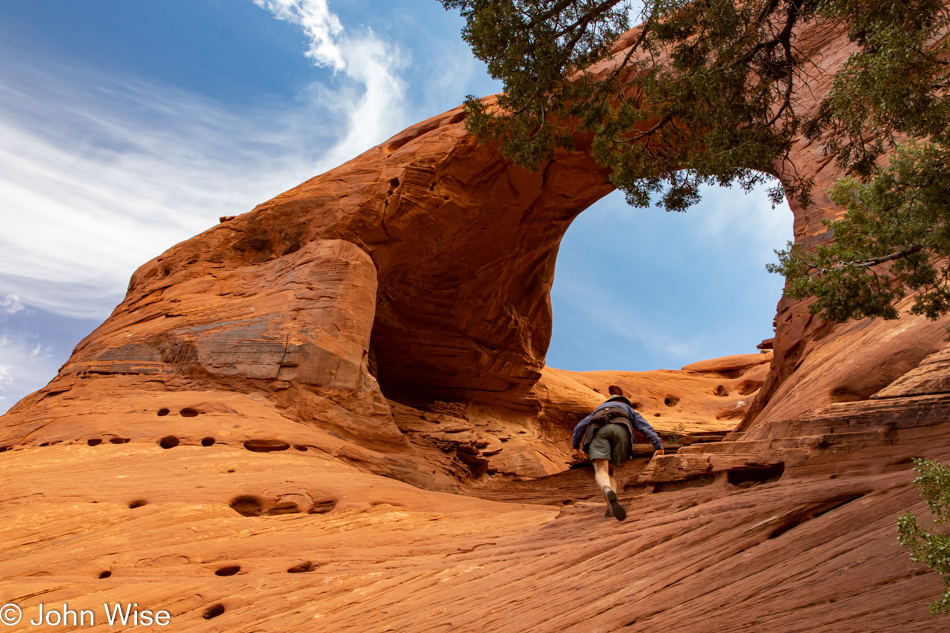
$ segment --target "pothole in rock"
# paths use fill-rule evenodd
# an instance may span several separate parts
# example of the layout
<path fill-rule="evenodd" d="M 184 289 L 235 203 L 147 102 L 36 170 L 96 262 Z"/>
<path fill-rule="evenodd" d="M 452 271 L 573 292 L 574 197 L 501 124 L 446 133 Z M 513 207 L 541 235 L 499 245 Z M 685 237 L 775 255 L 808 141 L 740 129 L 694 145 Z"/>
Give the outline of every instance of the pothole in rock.
<path fill-rule="evenodd" d="M 143 499 L 137 499 L 129 502 L 128 507 L 129 509 L 133 509 L 141 507 L 147 505 L 148 501 Z"/>
<path fill-rule="evenodd" d="M 216 440 L 212 437 L 206 437 L 201 440 L 201 445 L 205 447 L 209 447 L 215 444 Z"/>
<path fill-rule="evenodd" d="M 759 390 L 762 385 L 762 381 L 752 380 L 745 380 L 737 385 L 737 389 L 740 395 L 746 396 L 751 394 Z"/>
<path fill-rule="evenodd" d="M 326 500 L 315 502 L 308 512 L 310 514 L 323 514 L 328 513 L 334 509 L 337 504 L 337 500 Z"/>
<path fill-rule="evenodd" d="M 677 491 L 686 489 L 703 487 L 711 485 L 715 482 L 715 475 L 709 474 L 683 480 L 655 483 L 653 490 L 654 493 Z"/>
<path fill-rule="evenodd" d="M 198 411 L 192 408 L 182 408 L 179 413 L 182 417 L 195 417 L 199 415 Z"/>
<path fill-rule="evenodd" d="M 727 479 L 730 484 L 742 488 L 750 487 L 757 484 L 770 483 L 777 481 L 781 478 L 784 473 L 785 467 L 784 463 L 766 465 L 732 469 L 727 472 Z"/>
<path fill-rule="evenodd" d="M 831 402 L 836 403 L 861 401 L 869 399 L 870 393 L 866 394 L 857 392 L 845 387 L 839 387 L 832 390 L 829 394 Z"/>
<path fill-rule="evenodd" d="M 163 417 L 169 415 L 170 411 L 168 408 L 162 408 L 157 411 L 157 415 L 161 417 Z"/>
<path fill-rule="evenodd" d="M 310 561 L 307 561 L 291 567 L 287 569 L 287 573 L 302 573 L 309 572 L 315 569 L 315 565 Z"/>
<path fill-rule="evenodd" d="M 261 516 L 262 510 L 261 501 L 256 497 L 248 495 L 243 495 L 231 500 L 230 507 L 243 516 L 250 517 Z"/>
<path fill-rule="evenodd" d="M 225 566 L 218 569 L 214 572 L 216 576 L 225 577 L 231 576 L 235 575 L 241 571 L 241 565 L 231 565 L 229 566 Z"/>
<path fill-rule="evenodd" d="M 290 514 L 323 514 L 331 512 L 336 506 L 338 502 L 334 499 L 321 500 L 302 506 L 296 502 L 288 500 L 279 500 L 271 506 L 257 495 L 239 495 L 232 500 L 229 505 L 235 511 L 245 517 L 276 516 Z"/>
<path fill-rule="evenodd" d="M 203 612 L 202 617 L 207 620 L 209 620 L 219 616 L 225 612 L 225 607 L 220 604 L 216 604 L 209 607 Z"/>
<path fill-rule="evenodd" d="M 290 448 L 290 444 L 276 439 L 255 439 L 244 441 L 244 447 L 248 450 L 254 452 L 268 452 L 283 451 Z"/>
<path fill-rule="evenodd" d="M 746 369 L 741 369 L 737 370 L 717 372 L 720 377 L 728 379 L 736 379 L 741 377 L 745 373 Z"/>
<path fill-rule="evenodd" d="M 180 442 L 178 438 L 174 436 L 166 436 L 159 441 L 159 445 L 164 449 L 169 449 L 178 446 Z"/>

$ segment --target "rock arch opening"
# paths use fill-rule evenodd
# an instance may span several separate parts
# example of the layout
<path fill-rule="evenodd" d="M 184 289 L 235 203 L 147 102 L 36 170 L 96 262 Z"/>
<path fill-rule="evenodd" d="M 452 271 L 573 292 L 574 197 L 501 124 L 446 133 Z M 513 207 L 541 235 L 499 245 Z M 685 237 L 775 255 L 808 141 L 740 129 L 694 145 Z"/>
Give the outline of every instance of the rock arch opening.
<path fill-rule="evenodd" d="M 379 275 L 369 365 L 387 397 L 412 401 L 437 400 L 501 404 L 508 408 L 536 409 L 537 401 L 532 391 L 545 364 L 552 333 L 551 291 L 562 238 L 579 215 L 614 190 L 605 172 L 584 152 L 556 155 L 545 168 L 533 174 L 502 159 L 496 150 L 467 137 L 449 153 L 450 159 L 424 166 L 411 164 L 384 182 L 387 213 L 384 232 L 368 231 L 364 238 Z M 696 223 L 701 230 L 727 232 L 720 215 L 710 218 L 698 213 L 680 219 Z M 767 338 L 777 295 L 773 294 L 761 316 L 763 336 L 749 347 Z M 718 193 L 719 203 L 735 207 L 741 192 Z M 612 197 L 627 215 L 665 214 L 628 208 L 619 196 Z M 721 289 L 707 282 L 710 293 L 728 293 L 730 280 L 724 278 Z M 788 236 L 789 218 L 763 201 L 769 212 L 782 218 Z M 687 349 L 679 366 L 704 356 L 690 356 Z M 609 241 L 620 240 L 614 232 L 600 238 Z M 783 243 L 780 238 L 769 243 L 769 251 Z M 761 225 L 747 231 L 751 237 L 761 232 Z M 764 274 L 765 259 L 754 264 Z"/>
<path fill-rule="evenodd" d="M 786 203 L 773 208 L 762 188 L 747 195 L 737 189 L 706 187 L 700 205 L 683 214 L 629 207 L 618 191 L 598 201 L 576 219 L 561 241 L 552 291 L 553 325 L 551 344 L 546 359 L 547 365 L 574 371 L 675 369 L 702 359 L 756 352 L 756 346 L 773 336 L 772 320 L 782 291 L 783 279 L 766 271 L 763 265 L 774 258 L 773 251 L 792 239 L 792 214 Z"/>
<path fill-rule="evenodd" d="M 559 242 L 575 216 L 613 189 L 605 173 L 584 152 L 557 155 L 539 172 L 526 171 L 501 158 L 497 150 L 466 135 L 460 120 L 443 139 L 452 145 L 438 162 L 402 166 L 398 186 L 387 191 L 385 235 L 370 230 L 364 238 L 378 273 L 376 311 L 371 340 L 371 362 L 384 393 L 391 397 L 503 403 L 510 407 L 535 408 L 530 391 L 540 375 L 551 334 L 550 292 Z M 400 145 L 400 152 L 413 146 Z"/>

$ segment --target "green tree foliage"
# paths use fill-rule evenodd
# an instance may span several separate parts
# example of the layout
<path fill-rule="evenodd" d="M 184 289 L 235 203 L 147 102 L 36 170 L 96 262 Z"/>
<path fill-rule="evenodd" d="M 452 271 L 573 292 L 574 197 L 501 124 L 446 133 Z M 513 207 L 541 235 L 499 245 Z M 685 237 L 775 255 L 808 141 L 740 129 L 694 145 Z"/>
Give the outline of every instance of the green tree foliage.
<path fill-rule="evenodd" d="M 851 177 L 841 178 L 831 191 L 832 200 L 848 210 L 843 220 L 823 221 L 834 237 L 832 242 L 809 251 L 791 243 L 786 250 L 778 252 L 779 264 L 768 266 L 771 271 L 784 273 L 788 281 L 784 294 L 796 298 L 817 297 L 809 309 L 837 322 L 864 317 L 899 318 L 894 304 L 911 292 L 916 292 L 911 312 L 935 319 L 950 310 L 950 267 L 950 173 L 946 169 L 950 155 L 946 146 L 930 143 L 911 143 L 898 147 L 887 169 L 878 169 L 867 184 Z"/>
<path fill-rule="evenodd" d="M 811 254 L 790 246 L 771 269 L 787 275 L 789 296 L 819 298 L 811 307 L 833 321 L 868 316 L 897 317 L 892 304 L 909 291 L 924 291 L 914 310 L 932 317 L 947 312 L 947 265 L 932 263 L 947 254 L 946 213 L 939 213 L 941 180 L 938 166 L 950 147 L 950 116 L 948 42 L 939 35 L 950 23 L 943 0 L 646 0 L 639 15 L 633 16 L 630 0 L 440 0 L 446 8 L 458 10 L 467 22 L 462 35 L 505 88 L 495 104 L 469 96 L 467 126 L 484 139 L 498 142 L 506 156 L 524 167 L 539 168 L 558 148 L 573 149 L 577 138 L 590 139 L 592 156 L 611 170 L 611 179 L 633 206 L 644 207 L 656 202 L 668 210 L 682 211 L 698 201 L 700 184 L 739 185 L 746 190 L 768 180 L 774 203 L 787 195 L 807 205 L 813 183 L 786 170 L 781 183 L 773 179 L 798 135 L 819 141 L 850 175 L 835 188 L 834 199 L 849 208 L 849 215 L 830 226 L 834 237 L 829 245 Z M 856 47 L 816 110 L 800 111 L 819 62 L 802 51 L 797 35 L 801 26 L 815 22 L 845 32 Z M 889 169 L 878 168 L 881 158 L 907 139 L 919 141 L 899 151 Z M 630 26 L 632 16 L 641 24 L 618 42 Z"/>
<path fill-rule="evenodd" d="M 909 547 L 911 560 L 924 564 L 943 578 L 946 592 L 942 597 L 930 605 L 931 612 L 935 614 L 950 614 L 950 533 L 928 532 L 919 525 L 914 514 L 908 512 L 898 520 L 899 541 L 901 545 Z M 928 460 L 915 460 L 918 475 L 914 482 L 915 487 L 919 490 L 927 503 L 936 525 L 946 524 L 950 519 L 950 468 Z"/>

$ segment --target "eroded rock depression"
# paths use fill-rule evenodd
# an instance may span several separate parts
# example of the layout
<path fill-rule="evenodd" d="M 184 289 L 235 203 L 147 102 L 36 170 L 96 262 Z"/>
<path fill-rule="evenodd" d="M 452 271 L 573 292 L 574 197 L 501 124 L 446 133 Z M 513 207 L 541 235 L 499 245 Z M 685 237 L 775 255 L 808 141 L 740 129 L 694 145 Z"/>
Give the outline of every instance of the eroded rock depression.
<path fill-rule="evenodd" d="M 773 352 L 697 362 L 678 371 L 572 373 L 544 367 L 551 323 L 549 296 L 559 241 L 576 215 L 612 189 L 606 176 L 583 151 L 557 155 L 537 174 L 518 169 L 467 133 L 458 109 L 422 122 L 351 161 L 175 247 L 138 269 L 114 314 L 79 345 L 51 384 L 20 402 L 0 422 L 0 476 L 3 507 L 1 597 L 33 615 L 40 601 L 86 608 L 120 600 L 169 611 L 178 630 L 475 631 L 866 631 L 938 631 L 944 625 L 926 612 L 941 583 L 897 546 L 895 520 L 904 510 L 924 508 L 910 486 L 912 457 L 950 458 L 950 364 L 942 325 L 917 318 L 830 326 L 809 315 L 805 303 L 779 302 Z M 568 433 L 577 419 L 602 399 L 608 384 L 620 384 L 677 452 L 650 462 L 648 448 L 620 472 L 630 519 L 604 522 L 589 470 L 569 467 Z M 820 220 L 840 213 L 821 192 L 841 175 L 820 145 L 800 142 L 790 157 L 795 168 L 818 181 L 816 200 L 808 209 L 794 206 L 796 241 L 810 245 L 824 238 Z M 808 96 L 816 105 L 850 50 L 845 37 L 824 24 L 799 33 L 799 45 L 823 62 Z"/>

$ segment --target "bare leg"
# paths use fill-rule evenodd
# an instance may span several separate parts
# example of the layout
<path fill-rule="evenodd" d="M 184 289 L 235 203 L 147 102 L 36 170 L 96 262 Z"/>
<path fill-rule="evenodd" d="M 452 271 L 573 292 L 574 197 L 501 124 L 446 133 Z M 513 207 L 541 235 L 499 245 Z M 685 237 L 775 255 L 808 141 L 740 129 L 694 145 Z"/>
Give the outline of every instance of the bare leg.
<path fill-rule="evenodd" d="M 605 459 L 594 459 L 593 462 L 595 473 L 595 480 L 601 488 L 605 498 L 609 505 L 611 512 L 611 516 L 621 521 L 626 518 L 626 512 L 617 499 L 615 490 L 616 480 L 612 477 L 609 466 L 609 461 Z"/>
<path fill-rule="evenodd" d="M 619 491 L 618 483 L 614 475 L 614 466 L 608 462 L 608 470 L 611 488 L 615 491 Z"/>
<path fill-rule="evenodd" d="M 594 459 L 593 462 L 595 480 L 602 490 L 606 485 L 613 489 L 613 484 L 609 469 L 609 460 L 605 459 Z"/>

